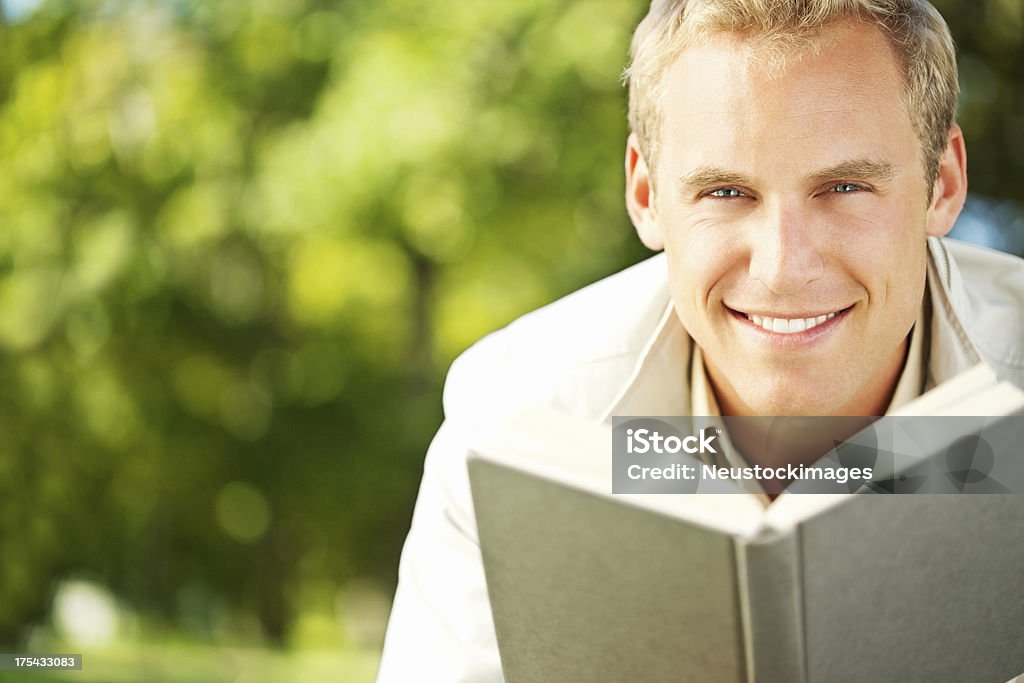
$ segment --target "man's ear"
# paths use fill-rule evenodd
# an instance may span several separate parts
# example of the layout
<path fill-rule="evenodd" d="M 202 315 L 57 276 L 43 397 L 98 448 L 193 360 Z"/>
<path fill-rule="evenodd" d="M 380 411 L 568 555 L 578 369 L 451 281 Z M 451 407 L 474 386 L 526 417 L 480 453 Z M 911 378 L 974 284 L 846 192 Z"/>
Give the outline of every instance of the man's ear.
<path fill-rule="evenodd" d="M 965 203 L 967 191 L 967 165 L 965 144 L 962 131 L 956 123 L 949 130 L 946 148 L 941 158 L 937 177 L 934 183 L 931 202 L 928 211 L 926 233 L 931 236 L 943 236 L 951 230 Z"/>
<path fill-rule="evenodd" d="M 649 166 L 640 149 L 638 140 L 635 134 L 630 134 L 627 143 L 625 163 L 626 183 L 626 207 L 632 222 L 642 242 L 650 249 L 656 251 L 663 249 L 663 238 L 656 219 L 653 188 Z"/>

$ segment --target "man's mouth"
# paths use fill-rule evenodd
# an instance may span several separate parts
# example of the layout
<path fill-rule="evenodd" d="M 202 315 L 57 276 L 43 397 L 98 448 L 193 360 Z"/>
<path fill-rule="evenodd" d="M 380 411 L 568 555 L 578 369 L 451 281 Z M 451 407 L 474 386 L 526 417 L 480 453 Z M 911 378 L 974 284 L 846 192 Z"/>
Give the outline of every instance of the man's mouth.
<path fill-rule="evenodd" d="M 849 307 L 837 310 L 808 316 L 794 317 L 771 316 L 735 311 L 755 325 L 769 332 L 780 334 L 798 334 L 815 328 L 848 311 Z"/>

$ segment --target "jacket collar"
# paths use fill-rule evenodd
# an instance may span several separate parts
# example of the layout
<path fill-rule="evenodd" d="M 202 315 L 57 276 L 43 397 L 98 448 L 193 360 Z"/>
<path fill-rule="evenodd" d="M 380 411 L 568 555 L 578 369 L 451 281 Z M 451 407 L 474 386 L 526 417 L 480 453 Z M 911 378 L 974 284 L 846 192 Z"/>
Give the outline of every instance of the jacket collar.
<path fill-rule="evenodd" d="M 689 389 L 688 370 L 693 342 L 678 320 L 670 300 L 665 303 L 663 312 L 654 331 L 650 336 L 625 384 L 601 417 L 607 422 L 615 415 L 687 415 L 691 412 Z M 668 288 L 658 288 L 662 292 Z"/>

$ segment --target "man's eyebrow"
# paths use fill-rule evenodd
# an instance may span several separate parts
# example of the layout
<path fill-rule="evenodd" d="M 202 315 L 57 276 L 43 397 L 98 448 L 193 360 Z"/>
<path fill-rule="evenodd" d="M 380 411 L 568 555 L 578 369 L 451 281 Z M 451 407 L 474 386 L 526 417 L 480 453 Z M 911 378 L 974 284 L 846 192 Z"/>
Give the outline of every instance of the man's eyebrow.
<path fill-rule="evenodd" d="M 865 159 L 857 159 L 842 162 L 807 174 L 806 179 L 811 185 L 830 180 L 845 180 L 884 181 L 891 180 L 897 173 L 895 166 L 888 162 Z"/>
<path fill-rule="evenodd" d="M 895 166 L 889 162 L 866 159 L 856 159 L 841 162 L 829 167 L 808 173 L 805 177 L 809 183 L 814 184 L 830 180 L 890 181 L 897 173 Z M 700 167 L 679 176 L 677 185 L 681 188 L 701 188 L 718 185 L 730 185 L 751 186 L 755 183 L 748 177 L 741 174 L 712 167 Z"/>
<path fill-rule="evenodd" d="M 711 167 L 701 167 L 683 174 L 678 179 L 678 184 L 680 188 L 693 187 L 706 187 L 714 185 L 744 185 L 749 186 L 753 184 L 751 180 L 743 175 Z"/>

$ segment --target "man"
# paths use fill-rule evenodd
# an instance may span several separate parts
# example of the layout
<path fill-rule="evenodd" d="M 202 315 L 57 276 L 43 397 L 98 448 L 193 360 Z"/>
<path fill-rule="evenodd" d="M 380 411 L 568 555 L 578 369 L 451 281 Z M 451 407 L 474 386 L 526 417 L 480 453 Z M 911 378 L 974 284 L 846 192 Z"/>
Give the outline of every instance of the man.
<path fill-rule="evenodd" d="M 453 364 L 444 394 L 446 419 L 428 453 L 420 494 L 405 553 L 378 681 L 501 681 L 501 674 L 465 468 L 465 443 L 477 424 L 505 404 L 529 401 L 601 421 L 616 415 L 883 415 L 982 360 L 1002 377 L 1024 386 L 1024 265 L 1013 257 L 940 240 L 951 228 L 966 199 L 966 157 L 962 132 L 956 124 L 957 78 L 953 44 L 945 23 L 929 3 L 912 0 L 821 0 L 789 3 L 760 0 L 656 0 L 634 36 L 629 74 L 631 128 L 626 157 L 626 201 L 630 217 L 646 246 L 666 252 L 525 317 L 479 343 Z"/>

